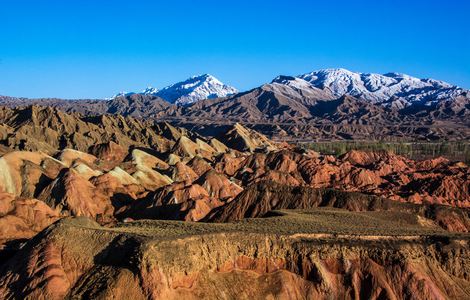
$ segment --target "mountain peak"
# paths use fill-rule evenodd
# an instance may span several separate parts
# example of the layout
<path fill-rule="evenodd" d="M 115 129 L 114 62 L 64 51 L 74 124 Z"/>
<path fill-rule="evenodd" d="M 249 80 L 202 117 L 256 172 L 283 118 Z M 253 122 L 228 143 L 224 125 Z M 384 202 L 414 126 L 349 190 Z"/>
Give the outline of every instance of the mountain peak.
<path fill-rule="evenodd" d="M 182 105 L 187 105 L 202 100 L 228 96 L 239 92 L 234 88 L 224 84 L 212 75 L 208 74 L 202 74 L 193 76 L 183 81 L 167 86 L 160 90 L 152 87 L 148 87 L 139 94 L 141 94 L 157 96 L 171 103 Z M 128 96 L 136 93 L 130 92 L 132 93 L 121 93 L 115 96 Z"/>
<path fill-rule="evenodd" d="M 200 100 L 217 98 L 220 97 L 225 97 L 239 92 L 234 88 L 224 84 L 212 75 L 208 74 L 199 75 L 193 76 L 186 80 L 166 87 L 159 91 L 156 95 L 172 103 L 183 105 L 191 104 Z"/>
<path fill-rule="evenodd" d="M 145 94 L 154 94 L 158 92 L 158 89 L 150 86 L 148 87 L 140 93 Z"/>
<path fill-rule="evenodd" d="M 190 79 L 209 80 L 212 80 L 213 79 L 217 80 L 213 75 L 209 74 L 200 74 L 198 75 L 194 75 L 189 78 Z"/>

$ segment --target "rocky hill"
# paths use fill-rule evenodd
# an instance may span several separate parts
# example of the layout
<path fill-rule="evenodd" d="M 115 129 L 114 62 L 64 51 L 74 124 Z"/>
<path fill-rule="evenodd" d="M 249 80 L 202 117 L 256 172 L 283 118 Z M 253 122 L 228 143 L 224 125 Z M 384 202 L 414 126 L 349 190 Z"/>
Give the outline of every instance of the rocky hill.
<path fill-rule="evenodd" d="M 60 221 L 41 233 L 0 268 L 0 288 L 5 299 L 27 298 L 122 299 L 216 299 L 223 295 L 228 298 L 249 299 L 281 298 L 402 299 L 466 299 L 469 294 L 469 259 L 468 235 L 445 236 L 416 224 L 398 223 L 379 214 L 358 213 L 349 216 L 333 211 L 321 211 L 316 214 L 292 213 L 281 217 L 249 220 L 241 224 L 212 224 L 190 223 L 183 224 L 158 221 L 133 222 L 106 229 L 89 219 L 79 218 Z M 323 233 L 328 222 L 338 229 L 347 227 L 348 231 Z M 358 226 L 345 226 L 352 218 Z M 375 232 L 364 229 L 372 225 L 376 228 Z"/>

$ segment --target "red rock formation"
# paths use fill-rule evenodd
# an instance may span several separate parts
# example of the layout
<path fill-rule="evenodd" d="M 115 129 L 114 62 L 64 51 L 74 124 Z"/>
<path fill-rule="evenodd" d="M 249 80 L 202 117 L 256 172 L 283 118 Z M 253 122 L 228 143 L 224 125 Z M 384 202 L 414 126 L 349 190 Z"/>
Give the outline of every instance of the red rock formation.
<path fill-rule="evenodd" d="M 199 177 L 192 169 L 182 162 L 178 162 L 174 165 L 172 173 L 172 180 L 175 182 L 186 182 L 184 183 L 189 184 L 191 183 Z"/>
<path fill-rule="evenodd" d="M 11 194 L 4 193 L 0 193 L 0 247 L 7 241 L 29 239 L 60 218 L 60 215 L 58 211 L 54 210 L 41 201 L 36 199 L 32 199 L 18 198 Z"/>
<path fill-rule="evenodd" d="M 189 225 L 181 232 L 168 230 L 169 223 L 153 224 L 155 231 L 139 231 L 137 224 L 119 227 L 112 230 L 101 228 L 95 223 L 82 219 L 62 221 L 43 232 L 30 244 L 21 250 L 0 268 L 0 291 L 7 300 L 19 297 L 61 299 L 67 296 L 78 298 L 174 299 L 215 298 L 224 295 L 229 298 L 254 298 L 351 299 L 371 298 L 398 299 L 408 296 L 414 299 L 468 299 L 470 279 L 468 275 L 469 262 L 468 239 L 458 236 L 448 238 L 411 236 L 358 236 L 314 234 L 291 234 L 257 233 L 253 227 L 241 233 L 226 226 L 225 233 L 216 231 L 222 226 L 202 226 Z M 269 224 L 257 224 L 271 232 Z M 196 234 L 198 229 L 210 231 L 205 234 Z M 153 226 L 148 222 L 139 225 Z"/>
<path fill-rule="evenodd" d="M 113 207 L 108 196 L 101 193 L 92 183 L 80 176 L 77 172 L 72 169 L 65 169 L 58 177 L 41 192 L 38 198 L 59 211 L 66 215 L 79 216 L 87 216 L 93 218 L 100 216 L 106 219 L 112 218 L 113 214 Z"/>
<path fill-rule="evenodd" d="M 97 145 L 91 146 L 90 153 L 94 155 L 100 159 L 100 160 L 113 165 L 118 164 L 123 161 L 127 154 L 127 150 L 118 144 L 112 141 L 108 142 Z"/>
<path fill-rule="evenodd" d="M 233 182 L 223 175 L 213 170 L 209 170 L 195 182 L 200 185 L 207 191 L 209 196 L 213 198 L 218 199 L 222 201 L 230 201 L 235 197 L 243 190 L 240 186 Z"/>
<path fill-rule="evenodd" d="M 204 159 L 200 157 L 197 156 L 195 157 L 189 161 L 187 165 L 199 176 L 203 175 L 203 174 L 212 169 L 213 169 L 209 161 L 207 161 Z"/>

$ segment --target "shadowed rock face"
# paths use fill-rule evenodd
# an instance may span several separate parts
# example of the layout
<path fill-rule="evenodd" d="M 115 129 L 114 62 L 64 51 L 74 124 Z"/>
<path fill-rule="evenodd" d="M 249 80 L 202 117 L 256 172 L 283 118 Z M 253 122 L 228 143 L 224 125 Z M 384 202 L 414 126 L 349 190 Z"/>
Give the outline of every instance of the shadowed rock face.
<path fill-rule="evenodd" d="M 468 235 L 470 228 L 470 170 L 467 165 L 440 158 L 416 161 L 388 152 L 352 151 L 339 157 L 299 149 L 292 145 L 276 143 L 261 134 L 237 124 L 220 134 L 217 139 L 204 137 L 166 123 L 157 123 L 116 116 L 85 117 L 48 108 L 32 107 L 21 109 L 0 108 L 0 140 L 2 144 L 0 162 L 0 294 L 6 298 L 135 298 L 216 298 L 223 293 L 225 298 L 368 298 L 469 298 Z"/>

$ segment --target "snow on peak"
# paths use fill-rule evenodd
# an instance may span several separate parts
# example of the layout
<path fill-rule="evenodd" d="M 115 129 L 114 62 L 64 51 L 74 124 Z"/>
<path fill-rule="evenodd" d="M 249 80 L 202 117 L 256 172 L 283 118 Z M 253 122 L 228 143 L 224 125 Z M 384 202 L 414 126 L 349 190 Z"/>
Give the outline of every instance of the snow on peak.
<path fill-rule="evenodd" d="M 295 89 L 302 90 L 307 89 L 311 89 L 311 84 L 302 78 L 290 76 L 281 75 L 277 77 L 270 83 L 273 84 L 279 84 L 288 86 Z"/>
<path fill-rule="evenodd" d="M 157 93 L 158 91 L 158 89 L 153 87 L 148 86 L 150 87 L 148 87 L 140 93 L 142 94 L 149 95 L 153 95 Z"/>
<path fill-rule="evenodd" d="M 377 103 L 384 103 L 393 98 L 403 99 L 406 103 L 434 101 L 444 99 L 452 99 L 462 94 L 464 90 L 458 87 L 445 82 L 431 79 L 420 79 L 405 74 L 395 73 L 380 74 L 368 73 L 358 73 L 340 68 L 338 69 L 324 69 L 298 76 L 298 78 L 305 80 L 313 87 L 328 90 L 337 97 L 347 94 L 371 101 Z"/>
<path fill-rule="evenodd" d="M 172 103 L 183 105 L 191 104 L 200 100 L 217 98 L 220 97 L 225 97 L 234 94 L 238 92 L 235 88 L 225 85 L 212 75 L 206 74 L 194 76 L 184 81 L 166 87 L 159 91 L 156 95 Z"/>
<path fill-rule="evenodd" d="M 150 87 L 148 87 L 139 93 L 133 92 L 121 92 L 117 94 L 110 98 L 106 98 L 109 100 L 111 100 L 118 97 L 125 96 L 131 96 L 135 94 L 151 95 L 155 95 L 158 91 L 158 90 L 159 89 L 148 86 Z"/>
<path fill-rule="evenodd" d="M 206 99 L 210 99 L 232 95 L 238 92 L 235 88 L 224 84 L 212 75 L 206 74 L 193 76 L 184 81 L 176 83 L 159 90 L 150 86 L 139 94 L 141 94 L 157 96 L 171 103 L 174 103 L 180 105 L 185 105 Z M 114 96 L 127 96 L 135 93 L 121 93 Z"/>

